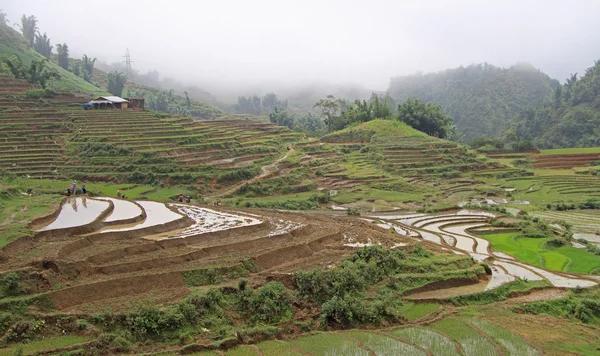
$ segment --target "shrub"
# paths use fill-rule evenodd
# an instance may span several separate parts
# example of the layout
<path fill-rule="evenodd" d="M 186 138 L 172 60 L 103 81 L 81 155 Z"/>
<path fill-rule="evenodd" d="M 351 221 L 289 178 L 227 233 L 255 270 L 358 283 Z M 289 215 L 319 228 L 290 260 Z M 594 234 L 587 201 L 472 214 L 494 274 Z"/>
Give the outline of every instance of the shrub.
<path fill-rule="evenodd" d="M 289 295 L 283 284 L 279 282 L 269 282 L 264 285 L 249 297 L 249 307 L 252 312 L 252 316 L 251 318 L 253 322 L 268 323 L 277 323 L 285 317 L 292 317 L 292 310 Z"/>
<path fill-rule="evenodd" d="M 554 238 L 546 242 L 546 245 L 553 248 L 557 248 L 565 245 L 566 244 L 565 240 L 564 240 L 560 238 Z"/>
<path fill-rule="evenodd" d="M 16 272 L 10 272 L 3 275 L 0 280 L 0 284 L 2 292 L 5 296 L 15 296 L 21 293 L 22 289 L 22 282 L 20 274 Z"/>
<path fill-rule="evenodd" d="M 348 298 L 344 298 L 335 296 L 323 304 L 320 318 L 321 322 L 321 326 L 325 329 L 329 327 L 333 327 L 348 328 L 354 326 L 358 323 L 358 314 L 356 308 L 352 305 L 352 301 Z"/>

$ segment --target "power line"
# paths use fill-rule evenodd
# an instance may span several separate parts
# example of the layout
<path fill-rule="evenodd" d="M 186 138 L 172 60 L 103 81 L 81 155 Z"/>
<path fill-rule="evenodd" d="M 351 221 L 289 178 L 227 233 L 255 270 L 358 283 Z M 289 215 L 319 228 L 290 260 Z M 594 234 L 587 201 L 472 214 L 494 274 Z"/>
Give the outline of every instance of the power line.
<path fill-rule="evenodd" d="M 126 68 L 125 73 L 128 79 L 132 79 L 132 70 L 131 65 L 132 61 L 131 61 L 129 49 L 127 47 L 126 51 L 125 60 Z"/>

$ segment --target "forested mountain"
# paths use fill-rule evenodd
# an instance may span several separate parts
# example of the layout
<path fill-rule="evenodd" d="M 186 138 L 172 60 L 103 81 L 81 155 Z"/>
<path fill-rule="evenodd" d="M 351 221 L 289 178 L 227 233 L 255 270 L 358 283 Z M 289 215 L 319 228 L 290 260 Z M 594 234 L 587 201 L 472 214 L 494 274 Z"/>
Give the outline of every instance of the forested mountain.
<path fill-rule="evenodd" d="M 550 95 L 553 88 L 559 83 L 526 62 L 517 64 L 509 68 L 501 68 L 486 63 L 451 69 L 436 73 L 392 77 L 388 92 L 395 99 L 401 102 L 409 98 L 414 98 L 440 105 L 443 111 L 453 118 L 455 125 L 465 141 L 480 137 L 497 137 L 501 135 L 507 130 L 510 119 L 527 108 L 534 108 Z"/>
<path fill-rule="evenodd" d="M 509 134 L 514 134 L 518 138 L 524 140 L 531 140 L 539 148 L 600 146 L 600 60 L 596 60 L 594 66 L 587 69 L 585 75 L 578 80 L 576 73 L 566 80 L 565 84 L 557 87 L 550 98 L 537 108 L 525 111 L 513 118 Z"/>

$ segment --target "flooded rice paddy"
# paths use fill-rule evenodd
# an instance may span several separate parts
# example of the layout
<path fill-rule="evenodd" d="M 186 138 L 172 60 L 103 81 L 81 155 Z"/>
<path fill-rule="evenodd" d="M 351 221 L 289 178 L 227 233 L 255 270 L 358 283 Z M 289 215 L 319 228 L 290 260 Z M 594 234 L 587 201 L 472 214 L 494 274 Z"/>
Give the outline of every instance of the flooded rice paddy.
<path fill-rule="evenodd" d="M 109 208 L 109 202 L 97 200 L 84 197 L 72 197 L 67 199 L 62 206 L 58 216 L 54 221 L 38 230 L 38 231 L 42 231 L 76 227 L 86 225 L 91 223 L 104 211 Z"/>
<path fill-rule="evenodd" d="M 98 200 L 112 201 L 114 205 L 114 209 L 111 214 L 104 219 L 105 222 L 114 222 L 116 221 L 132 219 L 142 215 L 142 209 L 137 205 L 132 202 L 125 200 L 113 198 L 105 197 L 99 197 Z"/>

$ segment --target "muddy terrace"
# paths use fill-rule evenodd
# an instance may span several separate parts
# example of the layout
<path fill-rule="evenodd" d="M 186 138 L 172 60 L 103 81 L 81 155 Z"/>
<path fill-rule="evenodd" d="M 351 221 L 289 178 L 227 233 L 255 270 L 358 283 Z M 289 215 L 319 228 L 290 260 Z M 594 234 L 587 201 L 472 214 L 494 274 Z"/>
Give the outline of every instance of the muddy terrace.
<path fill-rule="evenodd" d="M 161 303 L 177 300 L 190 292 L 189 287 L 208 285 L 235 285 L 236 280 L 245 275 L 255 286 L 271 280 L 278 280 L 290 285 L 292 272 L 314 268 L 331 269 L 359 247 L 378 244 L 391 248 L 408 249 L 418 243 L 442 255 L 471 257 L 478 262 L 489 262 L 491 276 L 479 274 L 475 280 L 469 278 L 452 283 L 433 283 L 413 290 L 414 298 L 435 299 L 489 290 L 519 278 L 534 281 L 546 281 L 556 287 L 589 287 L 598 285 L 593 276 L 573 275 L 547 271 L 518 262 L 508 255 L 492 251 L 487 241 L 469 234 L 469 230 L 489 227 L 488 222 L 494 215 L 488 212 L 461 210 L 434 215 L 418 214 L 388 214 L 362 218 L 282 211 L 252 211 L 181 204 L 166 204 L 149 201 L 133 201 L 111 198 L 70 197 L 64 199 L 61 208 L 51 215 L 32 221 L 32 228 L 39 232 L 33 237 L 20 239 L 5 248 L 3 272 L 18 270 L 36 280 L 34 294 L 47 294 L 56 309 L 69 312 L 82 311 L 91 312 L 104 310 L 108 306 L 116 310 L 128 309 L 137 301 L 151 299 Z"/>
<path fill-rule="evenodd" d="M 342 258 L 350 255 L 356 248 L 349 243 L 369 244 L 370 240 L 389 247 L 416 243 L 414 239 L 387 231 L 367 222 L 348 217 L 335 218 L 320 214 L 262 211 L 260 213 L 222 208 L 105 198 L 70 197 L 65 199 L 60 210 L 51 215 L 34 221 L 31 227 L 39 232 L 33 238 L 23 238 L 4 248 L 2 271 L 22 270 L 37 279 L 35 293 L 47 293 L 57 309 L 65 311 L 100 311 L 109 306 L 116 310 L 130 306 L 136 301 L 156 298 L 161 302 L 173 301 L 190 292 L 188 287 L 214 283 L 214 281 L 191 281 L 193 274 L 213 269 L 221 282 L 247 275 L 253 283 L 261 284 L 266 280 L 289 280 L 290 272 L 315 267 L 330 269 Z"/>

